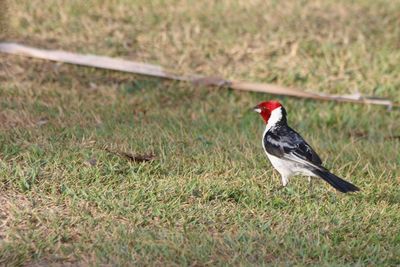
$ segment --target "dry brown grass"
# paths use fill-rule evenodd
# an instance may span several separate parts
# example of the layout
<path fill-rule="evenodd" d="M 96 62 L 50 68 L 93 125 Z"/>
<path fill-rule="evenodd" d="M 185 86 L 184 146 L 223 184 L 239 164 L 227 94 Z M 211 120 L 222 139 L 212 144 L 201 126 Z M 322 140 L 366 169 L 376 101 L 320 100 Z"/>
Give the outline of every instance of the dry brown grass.
<path fill-rule="evenodd" d="M 394 265 L 399 263 L 399 139 L 384 137 L 396 136 L 400 130 L 399 113 L 375 107 L 280 98 L 287 108 L 291 124 L 304 135 L 336 173 L 352 181 L 362 188 L 362 193 L 348 197 L 338 195 L 321 183 L 316 183 L 314 193 L 308 191 L 301 179 L 294 179 L 287 190 L 274 192 L 280 179 L 267 164 L 260 148 L 261 122 L 248 111 L 254 104 L 270 96 L 206 88 L 196 88 L 182 84 L 137 76 L 17 57 L 0 55 L 0 206 L 1 230 L 0 264 L 65 265 L 230 265 Z M 2 38 L 40 47 L 92 53 L 156 63 L 187 73 L 195 72 L 248 80 L 265 81 L 330 93 L 350 93 L 358 91 L 399 100 L 399 30 L 397 21 L 400 8 L 398 1 L 222 1 L 130 1 L 126 0 L 94 1 L 9 1 L 12 16 L 9 21 L 9 31 Z M 139 164 L 105 151 L 105 147 L 113 150 L 139 154 L 155 153 L 156 160 Z M 87 164 L 94 158 L 97 164 Z"/>

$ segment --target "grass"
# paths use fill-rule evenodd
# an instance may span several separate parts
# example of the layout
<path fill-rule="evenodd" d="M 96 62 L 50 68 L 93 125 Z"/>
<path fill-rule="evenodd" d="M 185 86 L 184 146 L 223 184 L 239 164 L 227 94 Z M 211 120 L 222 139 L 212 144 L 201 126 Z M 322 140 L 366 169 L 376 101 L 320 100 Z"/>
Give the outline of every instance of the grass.
<path fill-rule="evenodd" d="M 181 83 L 10 56 L 1 55 L 0 82 L 0 264 L 11 265 L 193 265 L 201 266 L 216 265 L 400 265 L 400 147 L 399 143 L 400 117 L 398 110 L 389 111 L 382 107 L 312 101 L 212 88 L 200 88 Z M 400 29 L 398 23 L 399 1 L 293 1 L 282 3 L 274 1 L 68 1 L 61 5 L 56 1 L 8 1 L 8 30 L 2 33 L 2 38 L 36 46 L 120 57 L 161 64 L 186 73 L 197 72 L 256 81 L 265 81 L 328 93 L 360 93 L 387 97 L 399 102 L 400 70 Z M 333 172 L 353 182 L 363 190 L 359 194 L 345 195 L 337 193 L 323 182 L 315 181 L 313 191 L 309 191 L 306 178 L 293 178 L 286 190 L 276 191 L 281 181 L 267 161 L 261 147 L 262 120 L 249 109 L 263 99 L 278 98 L 288 109 L 290 123 L 312 144 Z M 143 154 L 155 153 L 156 159 L 150 162 L 136 163 L 106 150 Z"/>

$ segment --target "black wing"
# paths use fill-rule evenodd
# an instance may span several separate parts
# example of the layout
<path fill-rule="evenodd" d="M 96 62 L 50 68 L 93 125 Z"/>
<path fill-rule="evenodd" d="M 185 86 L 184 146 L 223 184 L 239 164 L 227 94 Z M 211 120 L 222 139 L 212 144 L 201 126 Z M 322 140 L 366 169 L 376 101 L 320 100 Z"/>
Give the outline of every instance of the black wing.
<path fill-rule="evenodd" d="M 291 127 L 285 126 L 287 127 L 277 127 L 268 131 L 265 135 L 263 142 L 265 148 L 268 153 L 273 155 L 279 158 L 286 158 L 290 160 L 294 160 L 303 163 L 311 163 L 317 166 L 321 166 L 322 162 L 320 158 L 317 154 L 311 147 L 297 132 L 290 128 Z"/>

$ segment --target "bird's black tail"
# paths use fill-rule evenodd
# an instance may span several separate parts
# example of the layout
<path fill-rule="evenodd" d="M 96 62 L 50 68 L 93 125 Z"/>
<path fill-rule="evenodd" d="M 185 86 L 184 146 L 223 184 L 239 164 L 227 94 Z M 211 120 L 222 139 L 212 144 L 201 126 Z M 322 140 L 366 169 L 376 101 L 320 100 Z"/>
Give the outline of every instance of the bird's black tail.
<path fill-rule="evenodd" d="M 337 190 L 344 193 L 357 191 L 361 190 L 358 187 L 350 183 L 331 173 L 328 170 L 324 169 L 314 169 L 313 172 L 315 174 L 321 178 L 328 183 Z"/>

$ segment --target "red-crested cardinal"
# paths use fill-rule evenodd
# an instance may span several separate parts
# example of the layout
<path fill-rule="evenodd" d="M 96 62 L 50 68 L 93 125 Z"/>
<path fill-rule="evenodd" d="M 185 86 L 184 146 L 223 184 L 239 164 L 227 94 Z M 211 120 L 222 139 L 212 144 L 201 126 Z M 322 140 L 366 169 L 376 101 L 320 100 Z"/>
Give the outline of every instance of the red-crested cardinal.
<path fill-rule="evenodd" d="M 283 186 L 286 186 L 290 177 L 297 174 L 308 176 L 310 181 L 312 176 L 321 178 L 332 186 L 337 190 L 344 193 L 356 191 L 359 191 L 359 188 L 333 174 L 323 167 L 321 159 L 311 147 L 298 133 L 288 126 L 287 121 L 285 108 L 277 101 L 265 101 L 254 107 L 254 111 L 260 114 L 266 123 L 266 127 L 263 135 L 262 144 L 266 154 L 274 168 L 280 173 Z"/>

